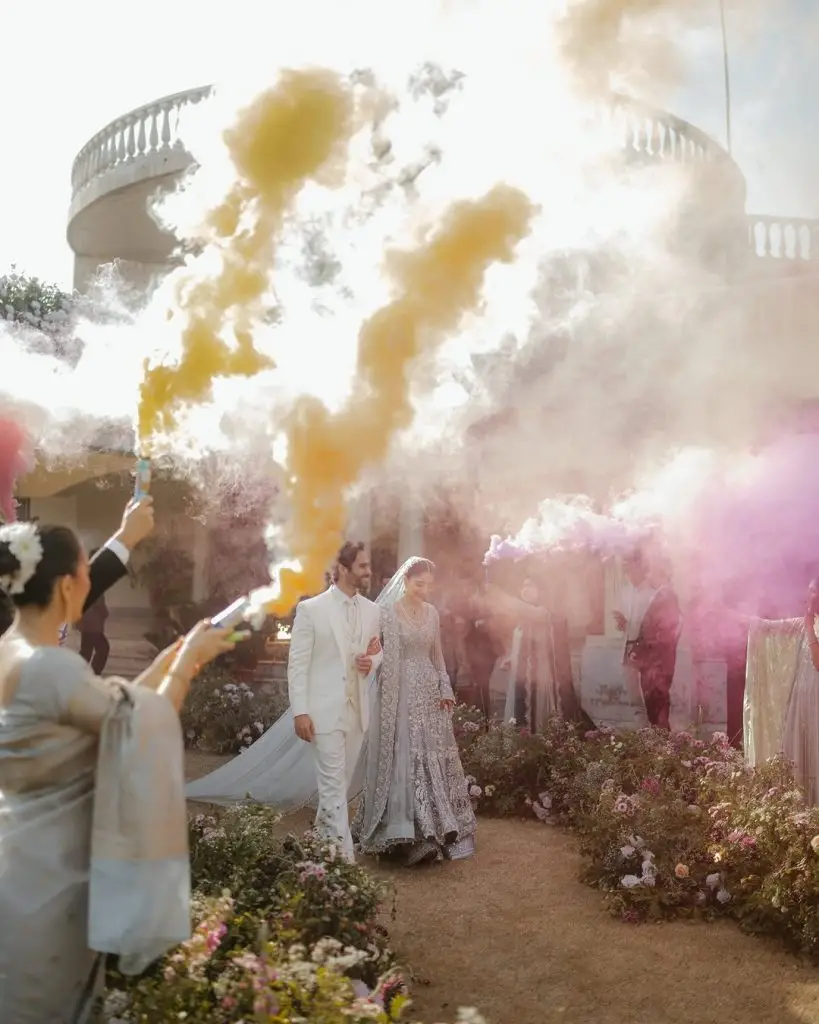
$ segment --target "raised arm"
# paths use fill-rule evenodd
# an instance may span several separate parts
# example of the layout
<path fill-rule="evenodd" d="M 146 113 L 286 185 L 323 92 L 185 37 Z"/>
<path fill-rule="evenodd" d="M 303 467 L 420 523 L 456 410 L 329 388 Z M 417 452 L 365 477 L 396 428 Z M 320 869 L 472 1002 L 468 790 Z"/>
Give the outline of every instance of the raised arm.
<path fill-rule="evenodd" d="M 147 496 L 136 502 L 132 501 L 126 506 L 120 529 L 106 543 L 89 564 L 90 588 L 83 610 L 87 611 L 103 594 L 127 574 L 127 567 L 132 550 L 152 531 L 154 524 L 153 499 Z"/>
<path fill-rule="evenodd" d="M 309 715 L 308 698 L 308 681 L 314 642 L 314 628 L 309 605 L 302 603 L 297 607 L 291 633 L 288 662 L 288 691 L 291 708 L 294 718 Z"/>
<path fill-rule="evenodd" d="M 430 606 L 433 619 L 433 637 L 431 659 L 434 667 L 438 674 L 442 702 L 454 704 L 455 696 L 447 672 L 441 644 L 440 621 L 438 613 L 434 606 Z"/>

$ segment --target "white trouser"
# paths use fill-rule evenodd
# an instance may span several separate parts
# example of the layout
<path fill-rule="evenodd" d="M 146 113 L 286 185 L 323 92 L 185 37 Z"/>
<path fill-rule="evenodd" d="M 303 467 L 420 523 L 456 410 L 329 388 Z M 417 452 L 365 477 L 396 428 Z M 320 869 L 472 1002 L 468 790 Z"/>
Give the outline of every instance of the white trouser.
<path fill-rule="evenodd" d="M 311 745 L 315 759 L 317 784 L 319 798 L 315 829 L 328 838 L 340 842 L 343 854 L 350 862 L 354 861 L 354 852 L 348 812 L 348 791 L 360 752 L 363 738 L 359 714 L 351 703 L 347 701 L 335 731 L 315 735 Z"/>

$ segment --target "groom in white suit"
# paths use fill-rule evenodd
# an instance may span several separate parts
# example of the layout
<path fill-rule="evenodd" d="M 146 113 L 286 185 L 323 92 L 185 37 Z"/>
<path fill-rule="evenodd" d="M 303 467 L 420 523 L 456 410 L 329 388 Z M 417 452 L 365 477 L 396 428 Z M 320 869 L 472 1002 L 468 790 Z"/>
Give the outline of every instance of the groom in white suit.
<path fill-rule="evenodd" d="M 316 828 L 329 838 L 340 840 L 345 857 L 352 862 L 354 853 L 348 813 L 348 789 L 369 722 L 368 679 L 382 660 L 380 637 L 380 609 L 361 594 L 369 589 L 371 576 L 370 561 L 364 545 L 347 542 L 339 553 L 331 587 L 324 593 L 301 602 L 297 609 L 290 639 L 288 670 L 289 697 L 297 735 L 313 748 L 319 798 Z"/>

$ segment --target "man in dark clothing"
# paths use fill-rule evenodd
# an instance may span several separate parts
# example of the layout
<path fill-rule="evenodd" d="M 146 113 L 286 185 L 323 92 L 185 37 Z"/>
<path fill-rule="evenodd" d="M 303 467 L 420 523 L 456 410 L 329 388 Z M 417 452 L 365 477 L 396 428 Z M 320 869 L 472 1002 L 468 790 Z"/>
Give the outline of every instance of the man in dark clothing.
<path fill-rule="evenodd" d="M 96 675 L 101 675 L 107 663 L 110 652 L 110 644 L 105 635 L 105 626 L 108 616 L 108 611 L 104 596 L 100 596 L 84 613 L 78 627 L 81 635 L 80 654 L 90 665 Z M 98 548 L 91 552 L 92 559 L 98 554 Z"/>
<path fill-rule="evenodd" d="M 626 661 L 638 670 L 648 719 L 652 726 L 668 731 L 670 727 L 671 690 L 675 671 L 677 650 L 682 624 L 682 618 L 678 599 L 670 583 L 670 573 L 665 565 L 657 565 L 649 572 L 648 581 L 655 592 L 643 618 L 637 639 L 626 644 Z"/>

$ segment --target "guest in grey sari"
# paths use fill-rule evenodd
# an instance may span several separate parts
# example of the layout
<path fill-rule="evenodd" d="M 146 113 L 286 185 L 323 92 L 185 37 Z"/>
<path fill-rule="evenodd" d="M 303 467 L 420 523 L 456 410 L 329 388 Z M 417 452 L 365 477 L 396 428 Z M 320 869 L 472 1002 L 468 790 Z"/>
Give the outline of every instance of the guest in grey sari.
<path fill-rule="evenodd" d="M 180 644 L 162 654 L 135 683 L 98 679 L 80 656 L 57 645 L 61 623 L 78 621 L 89 590 L 88 560 L 77 537 L 66 527 L 20 523 L 0 527 L 0 585 L 16 606 L 15 622 L 0 640 L 0 1021 L 8 1024 L 84 1024 L 90 1020 L 101 993 L 104 953 L 118 954 L 120 971 L 135 974 L 190 934 L 189 881 L 182 739 L 177 713 L 197 668 L 231 646 L 224 632 L 200 623 Z"/>
<path fill-rule="evenodd" d="M 413 557 L 402 567 L 376 602 L 382 609 L 383 659 L 373 696 L 363 796 L 352 828 L 362 854 L 400 853 L 410 865 L 430 860 L 467 858 L 475 852 L 476 821 L 452 726 L 453 693 L 446 671 L 441 646 L 438 612 L 427 600 L 433 581 L 434 564 L 427 560 Z"/>

